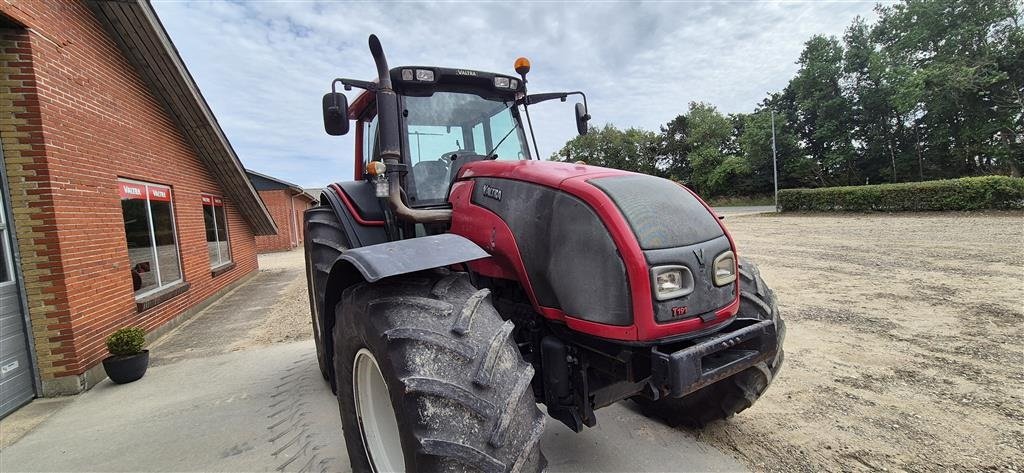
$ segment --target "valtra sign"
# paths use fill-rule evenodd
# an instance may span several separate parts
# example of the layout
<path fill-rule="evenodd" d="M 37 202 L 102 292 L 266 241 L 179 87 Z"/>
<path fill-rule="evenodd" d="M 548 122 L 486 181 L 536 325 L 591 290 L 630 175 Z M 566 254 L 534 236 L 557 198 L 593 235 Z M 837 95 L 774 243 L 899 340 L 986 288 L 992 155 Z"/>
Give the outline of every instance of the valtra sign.
<path fill-rule="evenodd" d="M 157 186 L 131 183 L 129 182 L 118 182 L 120 199 L 132 199 L 145 200 L 147 195 L 150 201 L 171 201 L 171 188 L 164 186 Z"/>
<path fill-rule="evenodd" d="M 222 198 L 213 196 L 206 195 L 202 195 L 202 201 L 203 205 L 223 206 L 223 202 Z"/>

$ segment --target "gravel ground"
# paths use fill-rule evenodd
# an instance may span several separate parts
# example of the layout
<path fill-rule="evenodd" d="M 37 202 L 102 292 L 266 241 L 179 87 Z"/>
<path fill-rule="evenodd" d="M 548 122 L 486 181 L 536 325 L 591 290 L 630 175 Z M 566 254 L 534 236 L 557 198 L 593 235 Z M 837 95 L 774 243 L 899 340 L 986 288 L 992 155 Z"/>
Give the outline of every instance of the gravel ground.
<path fill-rule="evenodd" d="M 761 215 L 726 218 L 742 255 L 755 260 L 776 292 L 787 324 L 786 359 L 782 372 L 767 393 L 751 410 L 700 431 L 677 431 L 681 440 L 693 436 L 742 460 L 757 471 L 845 471 L 1024 470 L 1024 350 L 1021 343 L 1024 330 L 1024 212 L 1007 213 L 866 215 Z M 249 331 L 247 347 L 311 337 L 302 250 L 260 255 L 260 270 L 295 272 L 260 325 Z"/>
<path fill-rule="evenodd" d="M 245 341 L 245 348 L 283 342 L 299 341 L 312 338 L 312 326 L 306 281 L 304 275 L 304 258 L 303 247 L 291 251 L 263 254 L 259 255 L 259 264 L 260 272 L 283 272 L 294 273 L 294 279 L 283 289 L 279 298 L 273 306 L 269 307 L 261 324 L 253 329 Z"/>
<path fill-rule="evenodd" d="M 787 320 L 786 361 L 780 375 L 758 405 L 727 422 L 717 423 L 696 434 L 704 441 L 732 452 L 755 469 L 771 471 L 886 471 L 985 470 L 1020 471 L 1024 468 L 1024 363 L 1021 339 L 1024 334 L 1024 213 L 971 214 L 749 216 L 725 220 L 743 255 L 756 261 L 779 298 L 783 317 Z"/>

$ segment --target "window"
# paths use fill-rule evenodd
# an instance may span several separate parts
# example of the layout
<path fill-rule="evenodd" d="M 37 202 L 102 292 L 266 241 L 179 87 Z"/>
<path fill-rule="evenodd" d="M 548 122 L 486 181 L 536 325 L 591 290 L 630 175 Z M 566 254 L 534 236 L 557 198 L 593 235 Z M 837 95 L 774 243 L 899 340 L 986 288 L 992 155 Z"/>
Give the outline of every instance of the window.
<path fill-rule="evenodd" d="M 529 158 L 525 142 L 525 136 L 513 102 L 490 100 L 473 94 L 448 92 L 436 92 L 429 97 L 409 96 L 404 97 L 404 123 L 407 135 L 407 154 L 414 186 L 409 192 L 409 200 L 418 206 L 440 203 L 446 199 L 453 167 L 450 156 L 472 154 L 483 156 L 493 155 L 497 159 L 515 160 Z"/>
<path fill-rule="evenodd" d="M 211 267 L 214 268 L 231 263 L 230 245 L 223 202 L 222 198 L 210 195 L 202 195 L 205 229 L 207 243 Z"/>
<path fill-rule="evenodd" d="M 11 246 L 11 235 L 7 225 L 5 211 L 5 205 L 3 199 L 2 190 L 0 190 L 0 285 L 14 281 L 13 260 Z"/>
<path fill-rule="evenodd" d="M 182 280 L 182 276 L 176 237 L 171 187 L 134 181 L 119 180 L 119 188 L 134 291 L 137 298 L 141 297 Z"/>
<path fill-rule="evenodd" d="M 363 131 L 363 144 L 362 148 L 363 152 L 363 160 L 364 164 L 370 162 L 376 157 L 377 133 L 377 117 L 375 116 L 367 121 L 363 122 L 365 127 Z"/>

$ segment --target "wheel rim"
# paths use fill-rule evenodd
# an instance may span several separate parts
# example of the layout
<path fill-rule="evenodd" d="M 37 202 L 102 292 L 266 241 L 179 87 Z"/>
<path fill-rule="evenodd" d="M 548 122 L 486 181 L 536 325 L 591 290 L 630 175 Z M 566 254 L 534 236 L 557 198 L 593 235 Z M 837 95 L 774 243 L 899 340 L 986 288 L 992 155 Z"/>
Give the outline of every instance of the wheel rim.
<path fill-rule="evenodd" d="M 369 350 L 363 348 L 355 355 L 353 367 L 353 390 L 358 424 L 367 456 L 374 471 L 381 472 L 393 472 L 404 471 L 404 459 L 400 440 L 396 414 L 392 405 L 388 388 L 375 358 Z"/>

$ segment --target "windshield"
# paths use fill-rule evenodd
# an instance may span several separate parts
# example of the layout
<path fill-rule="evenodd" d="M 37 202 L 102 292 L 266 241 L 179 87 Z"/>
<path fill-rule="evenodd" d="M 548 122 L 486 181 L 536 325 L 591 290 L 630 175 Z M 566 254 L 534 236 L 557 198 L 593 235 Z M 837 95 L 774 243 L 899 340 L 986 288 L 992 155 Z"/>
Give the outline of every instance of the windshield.
<path fill-rule="evenodd" d="M 408 143 L 406 148 L 411 166 L 412 187 L 409 191 L 410 202 L 419 205 L 443 202 L 446 198 L 453 171 L 461 164 L 458 160 L 469 161 L 489 156 L 505 160 L 529 159 L 528 150 L 514 103 L 491 100 L 467 93 L 437 92 L 429 97 L 404 96 L 405 108 L 405 123 Z"/>

